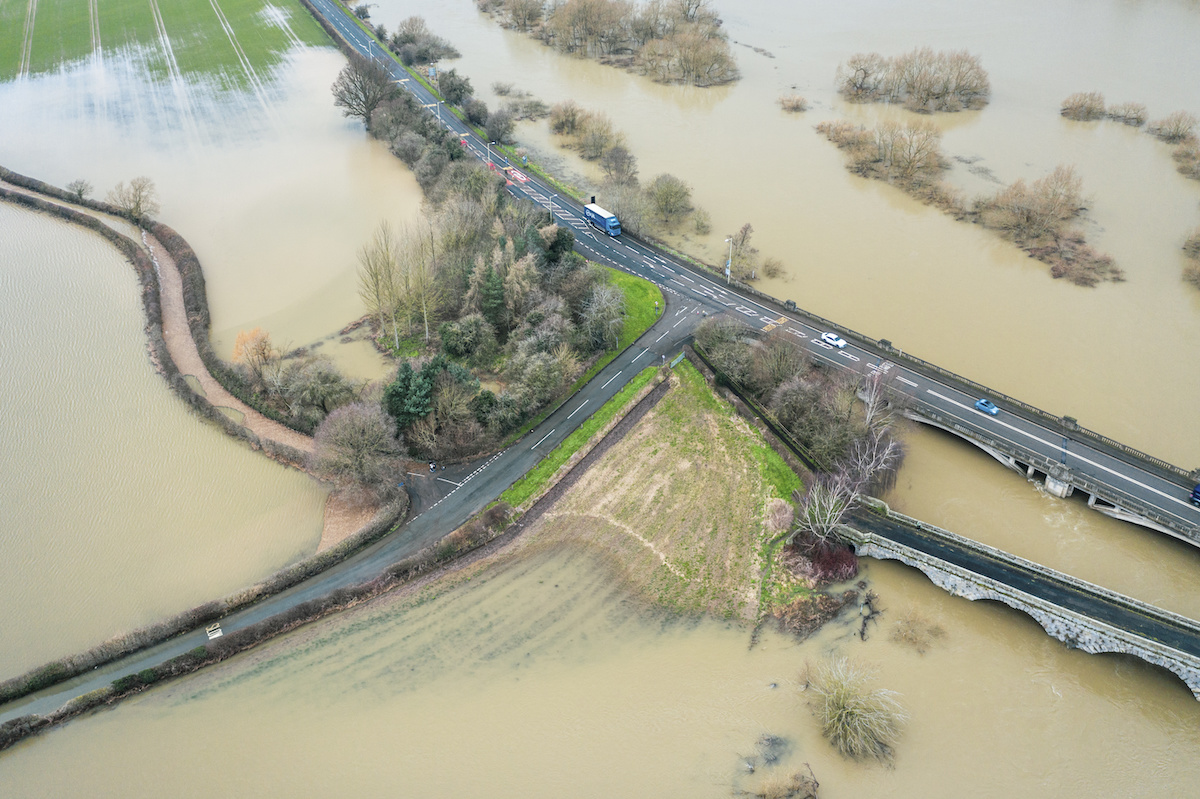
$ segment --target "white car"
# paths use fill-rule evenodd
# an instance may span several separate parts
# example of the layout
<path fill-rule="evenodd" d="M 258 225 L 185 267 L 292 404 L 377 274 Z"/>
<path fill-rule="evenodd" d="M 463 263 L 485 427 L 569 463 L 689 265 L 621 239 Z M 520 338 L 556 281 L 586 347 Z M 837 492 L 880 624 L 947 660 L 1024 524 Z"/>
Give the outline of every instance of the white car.
<path fill-rule="evenodd" d="M 846 341 L 836 334 L 832 332 L 823 332 L 821 335 L 821 340 L 830 345 L 837 348 L 842 349 L 846 347 Z"/>

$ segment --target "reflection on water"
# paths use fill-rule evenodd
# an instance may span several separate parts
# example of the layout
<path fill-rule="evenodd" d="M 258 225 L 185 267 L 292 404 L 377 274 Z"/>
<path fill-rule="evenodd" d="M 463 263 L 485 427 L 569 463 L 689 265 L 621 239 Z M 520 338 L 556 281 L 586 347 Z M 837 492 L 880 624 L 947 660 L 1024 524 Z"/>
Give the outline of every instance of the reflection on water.
<path fill-rule="evenodd" d="M 513 797 L 606 796 L 721 797 L 811 764 L 825 797 L 949 795 L 949 791 L 985 796 L 1173 794 L 1200 777 L 1200 706 L 1174 678 L 1127 660 L 1069 652 L 1025 618 L 1002 607 L 952 599 L 910 569 L 874 563 L 867 570 L 888 611 L 865 644 L 838 623 L 801 646 L 770 632 L 750 651 L 748 631 L 711 622 L 678 622 L 650 612 L 616 588 L 612 573 L 590 553 L 572 548 L 519 559 L 439 593 L 371 605 L 310 628 L 222 666 L 155 691 L 0 754 L 0 771 L 12 794 L 199 795 L 212 790 L 197 774 L 215 775 L 226 794 L 473 796 Z M 833 648 L 875 667 L 880 684 L 899 691 L 912 718 L 903 735 L 894 768 L 845 762 L 821 739 L 795 679 L 806 658 L 820 658 Z M 948 631 L 925 656 L 889 640 L 886 626 L 903 610 L 916 610 Z M 756 741 L 765 734 L 785 738 L 783 761 L 774 768 L 756 759 Z"/>
<path fill-rule="evenodd" d="M 100 237 L 36 213 L 0 203 L 0 303 L 0 341 L 4 341 L 4 380 L 0 382 L 0 615 L 0 679 L 238 588 L 313 550 L 319 539 L 325 491 L 304 475 L 272 463 L 198 420 L 169 390 L 148 361 L 137 282 L 131 266 Z"/>
<path fill-rule="evenodd" d="M 188 238 L 204 265 L 217 352 L 229 358 L 238 330 L 262 326 L 279 346 L 302 347 L 335 332 L 364 314 L 355 283 L 356 251 L 382 219 L 403 220 L 417 213 L 422 195 L 408 170 L 379 143 L 367 140 L 359 122 L 341 117 L 328 90 L 345 59 L 333 49 L 296 49 L 264 85 L 269 112 L 251 93 L 224 90 L 198 80 L 187 83 L 186 104 L 168 84 L 149 79 L 135 60 L 80 64 L 65 72 L 0 85 L 0 141 L 5 141 L 4 166 L 61 185 L 81 176 L 93 183 L 101 197 L 118 181 L 142 174 L 152 177 L 161 197 L 161 218 Z M 353 351 L 348 370 L 362 377 L 378 377 L 386 370 L 383 361 L 369 352 Z"/>

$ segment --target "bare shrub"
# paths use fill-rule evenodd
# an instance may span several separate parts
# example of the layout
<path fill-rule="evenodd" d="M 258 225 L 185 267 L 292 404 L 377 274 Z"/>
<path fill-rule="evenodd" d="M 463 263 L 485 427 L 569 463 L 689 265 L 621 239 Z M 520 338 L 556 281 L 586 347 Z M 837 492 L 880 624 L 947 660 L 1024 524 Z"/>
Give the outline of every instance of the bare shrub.
<path fill-rule="evenodd" d="M 1019 242 L 1036 240 L 1061 230 L 1066 222 L 1074 218 L 1082 208 L 1080 189 L 1081 183 L 1073 167 L 1060 165 L 1048 176 L 1027 185 L 1024 180 L 1019 180 L 1001 190 L 993 197 L 977 201 L 976 208 L 984 225 L 1007 233 Z"/>
<path fill-rule="evenodd" d="M 1194 138 L 1197 122 L 1196 117 L 1183 111 L 1177 111 L 1163 118 L 1150 123 L 1147 131 L 1161 140 L 1170 143 L 1179 143 Z"/>
<path fill-rule="evenodd" d="M 892 758 L 906 714 L 893 691 L 869 687 L 870 675 L 862 668 L 841 657 L 833 657 L 807 669 L 807 685 L 817 698 L 814 709 L 824 735 L 840 753 L 850 758 L 888 760 Z"/>
<path fill-rule="evenodd" d="M 777 535 L 790 529 L 794 516 L 794 510 L 790 503 L 780 498 L 773 498 L 767 501 L 765 512 L 765 521 L 767 528 L 773 535 Z"/>
<path fill-rule="evenodd" d="M 1172 157 L 1175 162 L 1180 173 L 1193 180 L 1200 180 L 1200 142 L 1196 141 L 1195 136 L 1177 145 L 1172 152 Z"/>
<path fill-rule="evenodd" d="M 1146 107 L 1142 104 L 1133 102 L 1115 104 L 1106 111 L 1109 118 L 1130 126 L 1139 127 L 1145 124 L 1148 118 Z"/>
<path fill-rule="evenodd" d="M 1069 119 L 1080 121 L 1086 121 L 1102 119 L 1106 114 L 1104 96 L 1099 92 L 1082 92 L 1070 95 L 1063 101 L 1060 111 L 1061 115 Z"/>
<path fill-rule="evenodd" d="M 807 773 L 797 772 L 788 777 L 781 777 L 772 779 L 765 782 L 755 791 L 750 792 L 750 795 L 766 799 L 817 799 L 818 795 L 819 784 L 810 766 L 806 762 Z"/>
<path fill-rule="evenodd" d="M 1200 260 L 1200 228 L 1196 228 L 1192 233 L 1185 243 L 1182 248 L 1187 256 L 1194 260 Z"/>
<path fill-rule="evenodd" d="M 576 134 L 579 125 L 586 113 L 580 106 L 573 101 L 568 100 L 554 105 L 550 108 L 549 121 L 552 132 L 561 135 L 572 136 Z"/>
<path fill-rule="evenodd" d="M 514 90 L 513 84 L 508 82 L 501 82 L 497 81 L 492 84 L 492 90 L 496 95 L 505 97 L 511 95 Z"/>
<path fill-rule="evenodd" d="M 790 113 L 805 112 L 809 107 L 809 102 L 802 96 L 794 93 L 779 97 L 779 102 L 783 110 Z"/>
<path fill-rule="evenodd" d="M 912 646 L 919 654 L 924 654 L 934 641 L 945 636 L 945 630 L 939 625 L 929 620 L 916 611 L 910 609 L 904 613 L 897 619 L 890 636 L 892 641 Z"/>
<path fill-rule="evenodd" d="M 821 592 L 802 596 L 785 606 L 775 608 L 772 613 L 781 630 L 802 639 L 812 634 L 858 598 L 855 591 L 846 591 L 836 596 Z"/>
<path fill-rule="evenodd" d="M 1200 289 L 1200 263 L 1193 263 L 1185 266 L 1183 270 L 1183 278 L 1185 282 L 1197 289 Z"/>
<path fill-rule="evenodd" d="M 978 58 L 966 51 L 934 51 L 926 46 L 892 58 L 883 57 L 877 53 L 855 54 L 838 68 L 836 82 L 840 93 L 855 102 L 873 102 L 902 103 L 911 110 L 920 112 L 951 111 L 980 108 L 987 104 L 990 93 L 990 81 Z"/>

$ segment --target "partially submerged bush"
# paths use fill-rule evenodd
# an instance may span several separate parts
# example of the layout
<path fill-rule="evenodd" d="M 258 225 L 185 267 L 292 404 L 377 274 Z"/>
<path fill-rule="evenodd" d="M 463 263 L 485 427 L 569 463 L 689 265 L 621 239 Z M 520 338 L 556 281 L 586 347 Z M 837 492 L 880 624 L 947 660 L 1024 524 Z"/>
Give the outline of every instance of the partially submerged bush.
<path fill-rule="evenodd" d="M 990 93 L 990 81 L 978 58 L 966 51 L 935 51 L 925 46 L 896 57 L 887 58 L 877 53 L 857 53 L 838 67 L 837 78 L 838 90 L 851 101 L 901 103 L 911 110 L 920 112 L 951 111 L 981 108 L 987 104 Z"/>
<path fill-rule="evenodd" d="M 1182 111 L 1177 111 L 1163 118 L 1150 123 L 1147 131 L 1161 140 L 1170 143 L 1181 143 L 1193 138 L 1197 127 L 1197 120 L 1195 116 Z"/>
<path fill-rule="evenodd" d="M 945 636 L 945 630 L 939 625 L 927 619 L 919 613 L 913 610 L 908 610 L 897 619 L 890 636 L 892 641 L 912 646 L 919 654 L 924 654 L 935 639 L 939 639 Z"/>
<path fill-rule="evenodd" d="M 1107 112 L 1109 118 L 1130 126 L 1139 127 L 1145 124 L 1148 118 L 1146 108 L 1143 104 L 1132 102 L 1127 102 L 1111 106 Z"/>
<path fill-rule="evenodd" d="M 809 109 L 808 101 L 802 96 L 794 93 L 779 97 L 779 103 L 784 111 L 792 113 L 803 112 Z"/>
<path fill-rule="evenodd" d="M 1070 95 L 1063 101 L 1060 111 L 1061 115 L 1069 119 L 1080 121 L 1090 121 L 1104 118 L 1106 114 L 1105 103 L 1103 95 L 1097 92 L 1083 92 Z"/>
<path fill-rule="evenodd" d="M 906 715 L 892 690 L 869 688 L 869 674 L 843 657 L 834 657 L 808 668 L 807 685 L 817 697 L 815 711 L 824 735 L 841 754 L 854 759 L 890 760 Z"/>

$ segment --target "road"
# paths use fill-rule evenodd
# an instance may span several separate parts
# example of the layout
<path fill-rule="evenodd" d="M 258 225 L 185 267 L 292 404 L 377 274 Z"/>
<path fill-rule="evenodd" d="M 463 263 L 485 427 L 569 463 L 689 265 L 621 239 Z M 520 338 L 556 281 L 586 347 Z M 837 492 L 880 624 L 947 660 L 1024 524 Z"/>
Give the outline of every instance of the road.
<path fill-rule="evenodd" d="M 1173 527 L 1192 537 L 1191 543 L 1200 545 L 1200 510 L 1188 501 L 1191 485 L 1183 479 L 1144 466 L 1128 455 L 1073 438 L 1060 427 L 993 396 L 1002 411 L 994 417 L 973 408 L 978 396 L 947 380 L 893 361 L 875 341 L 864 336 L 846 335 L 847 346 L 839 349 L 821 340 L 820 333 L 830 330 L 802 312 L 787 309 L 779 302 L 746 294 L 712 274 L 699 270 L 629 235 L 614 239 L 586 222 L 581 206 L 531 175 L 509 165 L 507 159 L 482 140 L 438 101 L 420 82 L 412 78 L 379 44 L 365 34 L 333 0 L 311 0 L 317 10 L 362 54 L 386 66 L 397 82 L 440 118 L 443 125 L 461 140 L 473 155 L 499 169 L 508 169 L 510 193 L 546 208 L 559 223 L 569 226 L 577 236 L 577 250 L 591 259 L 646 278 L 682 300 L 687 316 L 728 313 L 740 316 L 748 325 L 766 331 L 780 328 L 804 344 L 818 360 L 864 374 L 874 371 L 885 371 L 893 388 L 907 395 L 916 408 L 927 408 L 965 428 L 1006 444 L 1018 452 L 1034 453 L 1053 463 L 1059 463 L 1108 490 L 1116 500 L 1131 499 L 1128 505 L 1145 504 L 1157 510 Z"/>

